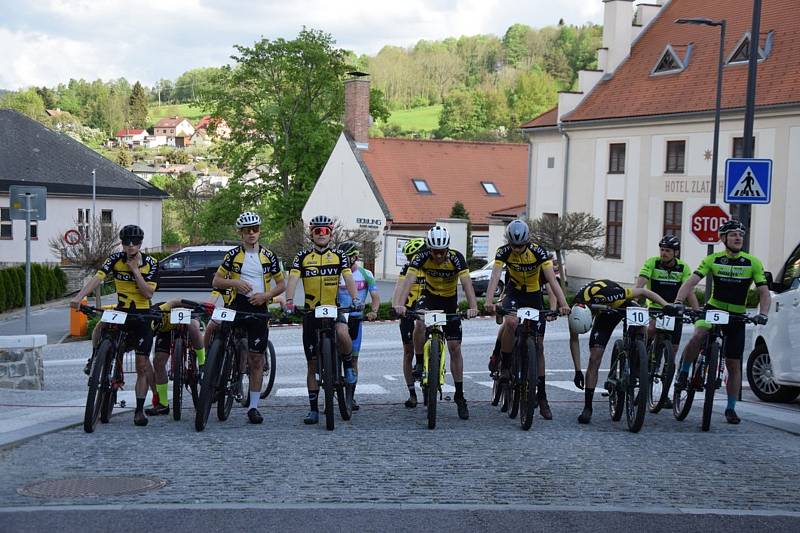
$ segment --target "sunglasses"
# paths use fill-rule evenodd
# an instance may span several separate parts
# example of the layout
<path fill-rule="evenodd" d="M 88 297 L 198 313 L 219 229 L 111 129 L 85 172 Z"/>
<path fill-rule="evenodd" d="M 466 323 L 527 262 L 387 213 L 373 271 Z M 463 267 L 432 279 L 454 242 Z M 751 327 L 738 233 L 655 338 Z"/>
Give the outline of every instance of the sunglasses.
<path fill-rule="evenodd" d="M 240 230 L 244 233 L 259 233 L 260 231 L 260 226 L 249 226 L 251 227 L 246 227 Z"/>
<path fill-rule="evenodd" d="M 321 235 L 324 236 L 328 235 L 332 233 L 332 230 L 328 227 L 315 227 L 311 229 L 311 231 L 312 235 L 317 236 Z"/>
<path fill-rule="evenodd" d="M 143 239 L 141 238 L 129 238 L 125 239 L 121 239 L 121 243 L 123 246 L 136 245 L 136 246 L 141 245 Z"/>

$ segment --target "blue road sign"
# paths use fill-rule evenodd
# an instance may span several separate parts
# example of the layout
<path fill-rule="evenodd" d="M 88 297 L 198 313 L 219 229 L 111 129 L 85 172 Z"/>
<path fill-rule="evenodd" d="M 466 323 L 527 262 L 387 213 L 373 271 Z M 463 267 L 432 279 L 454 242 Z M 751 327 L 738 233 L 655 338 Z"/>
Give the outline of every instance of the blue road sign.
<path fill-rule="evenodd" d="M 772 159 L 757 159 L 733 158 L 726 160 L 725 191 L 724 202 L 731 204 L 768 204 L 771 200 Z"/>

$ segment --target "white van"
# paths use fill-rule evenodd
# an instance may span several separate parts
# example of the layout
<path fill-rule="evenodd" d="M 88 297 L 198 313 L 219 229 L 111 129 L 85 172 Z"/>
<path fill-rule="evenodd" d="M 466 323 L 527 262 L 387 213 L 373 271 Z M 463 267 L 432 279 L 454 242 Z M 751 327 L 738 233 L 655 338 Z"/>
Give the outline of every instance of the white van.
<path fill-rule="evenodd" d="M 763 326 L 757 326 L 754 331 L 751 352 L 747 362 L 747 376 L 751 389 L 761 400 L 769 402 L 792 402 L 800 393 L 800 244 L 798 244 L 771 285 L 772 299 L 768 323 Z"/>

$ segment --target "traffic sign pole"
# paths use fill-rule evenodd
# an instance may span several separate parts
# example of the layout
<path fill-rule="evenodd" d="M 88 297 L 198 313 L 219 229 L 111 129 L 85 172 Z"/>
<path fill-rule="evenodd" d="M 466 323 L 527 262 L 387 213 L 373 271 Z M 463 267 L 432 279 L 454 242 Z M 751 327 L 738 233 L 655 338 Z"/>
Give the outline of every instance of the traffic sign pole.
<path fill-rule="evenodd" d="M 26 278 L 25 287 L 25 333 L 30 335 L 30 315 L 31 263 L 31 210 L 30 193 L 25 194 L 25 212 L 26 216 L 25 220 L 26 224 L 26 257 L 25 274 Z"/>

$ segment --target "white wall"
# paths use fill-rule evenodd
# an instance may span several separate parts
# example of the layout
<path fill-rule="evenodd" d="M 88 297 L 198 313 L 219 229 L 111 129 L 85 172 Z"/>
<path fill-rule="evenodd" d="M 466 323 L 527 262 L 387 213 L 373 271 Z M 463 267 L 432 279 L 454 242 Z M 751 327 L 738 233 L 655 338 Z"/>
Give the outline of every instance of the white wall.
<path fill-rule="evenodd" d="M 563 175 L 564 169 L 563 150 L 564 142 L 559 134 L 555 132 L 541 135 L 536 137 L 532 144 L 531 180 L 530 195 L 528 202 L 530 218 L 534 219 L 539 217 L 544 213 L 561 213 L 563 197 Z M 553 158 L 553 168 L 548 168 L 548 162 L 549 158 Z"/>

